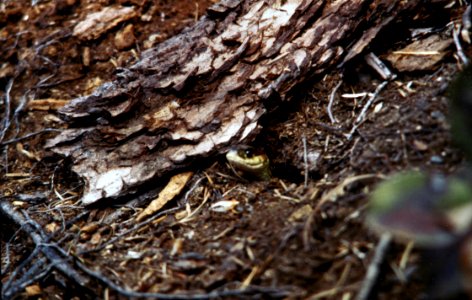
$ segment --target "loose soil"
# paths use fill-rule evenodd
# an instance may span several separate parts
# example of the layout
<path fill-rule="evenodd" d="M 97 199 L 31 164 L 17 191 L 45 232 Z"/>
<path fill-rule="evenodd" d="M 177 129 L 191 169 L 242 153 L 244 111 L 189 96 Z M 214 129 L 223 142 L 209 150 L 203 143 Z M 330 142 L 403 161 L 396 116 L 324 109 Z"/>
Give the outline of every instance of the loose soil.
<path fill-rule="evenodd" d="M 2 197 L 22 209 L 51 236 L 51 240 L 86 266 L 124 289 L 138 292 L 202 294 L 229 289 L 243 291 L 246 286 L 257 298 L 274 297 L 322 299 L 352 299 L 360 288 L 378 241 L 378 236 L 363 224 L 369 192 L 383 176 L 410 169 L 451 173 L 461 165 L 462 155 L 452 144 L 448 129 L 446 88 L 459 69 L 452 52 L 435 71 L 413 74 L 401 74 L 382 90 L 367 113 L 365 120 L 349 140 L 346 135 L 367 101 L 367 97 L 345 98 L 340 95 L 375 91 L 382 81 L 361 59 L 346 68 L 342 84 L 336 94 L 332 112 L 337 122 L 332 124 L 327 112 L 330 94 L 341 79 L 341 70 L 334 70 L 317 82 L 309 83 L 293 92 L 292 100 L 269 108 L 261 123 L 264 128 L 253 145 L 263 148 L 271 159 L 273 178 L 270 182 L 256 182 L 237 177 L 227 165 L 223 156 L 211 158 L 195 166 L 195 175 L 184 194 L 167 205 L 160 217 L 136 229 L 135 218 L 146 204 L 108 203 L 91 207 L 82 207 L 79 201 L 83 184 L 71 171 L 69 162 L 45 150 L 43 143 L 55 133 L 41 130 L 68 126 L 58 118 L 57 107 L 34 104 L 39 99 L 69 100 L 90 93 L 100 84 L 113 79 L 115 69 L 132 64 L 139 58 L 139 53 L 177 33 L 200 17 L 212 1 L 119 0 L 115 1 L 62 0 L 33 2 L 21 0 L 0 2 L 0 89 L 2 122 L 14 116 L 2 144 L 0 186 Z M 403 268 L 398 267 L 406 247 L 395 243 L 387 253 L 374 293 L 377 299 L 424 299 L 429 283 L 418 271 L 419 255 L 415 251 L 409 255 Z M 54 270 L 39 276 L 44 267 L 29 274 L 38 278 L 18 293 L 17 298 L 67 299 L 124 298 L 123 293 L 93 277 L 86 287 L 78 286 L 66 276 Z M 35 245 L 26 235 L 2 216 L 1 223 L 1 282 L 5 285 L 16 270 L 16 281 L 39 261 L 48 264 L 39 253 L 20 269 L 20 264 L 31 255 Z M 90 13 L 112 5 L 135 6 L 138 14 L 90 41 L 81 41 L 71 35 L 73 26 Z M 133 24 L 131 45 L 119 50 L 115 39 L 129 24 Z M 213 211 L 210 205 L 222 200 L 234 201 L 234 207 L 224 212 Z M 400 40 L 377 51 L 380 56 L 403 44 Z M 464 8 L 454 7 L 449 19 L 459 21 Z M 184 223 L 178 218 L 188 210 L 196 213 Z M 5 142 L 35 132 L 42 133 L 14 142 Z M 21 103 L 29 102 L 18 115 L 14 113 Z M 346 185 L 346 180 L 366 175 Z M 442 21 L 427 26 L 444 26 Z M 240 297 L 251 296 L 241 291 Z"/>

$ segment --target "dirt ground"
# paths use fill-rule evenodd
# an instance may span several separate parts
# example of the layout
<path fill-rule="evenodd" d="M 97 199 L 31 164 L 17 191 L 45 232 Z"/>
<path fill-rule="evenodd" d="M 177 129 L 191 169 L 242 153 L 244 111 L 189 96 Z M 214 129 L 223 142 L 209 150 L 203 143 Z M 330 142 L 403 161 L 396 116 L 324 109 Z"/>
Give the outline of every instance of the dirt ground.
<path fill-rule="evenodd" d="M 138 60 L 140 52 L 172 36 L 199 18 L 213 1 L 196 1 L 102 0 L 0 1 L 0 85 L 2 128 L 10 121 L 9 130 L 2 136 L 0 186 L 2 197 L 21 209 L 45 231 L 46 241 L 56 244 L 93 274 L 68 261 L 84 279 L 83 286 L 54 268 L 54 264 L 46 260 L 32 240 L 9 220 L 1 218 L 1 281 L 4 287 L 18 284 L 15 298 L 69 299 L 124 298 L 128 296 L 147 296 L 129 292 L 199 295 L 229 297 L 335 299 L 353 299 L 361 286 L 379 238 L 364 223 L 369 191 L 385 176 L 402 170 L 417 169 L 450 173 L 461 165 L 462 155 L 451 143 L 447 118 L 446 88 L 459 69 L 454 47 L 435 69 L 413 73 L 401 73 L 381 91 L 367 112 L 365 121 L 349 136 L 356 119 L 365 105 L 368 97 L 347 97 L 355 93 L 372 92 L 383 82 L 362 60 L 352 63 L 344 72 L 343 83 L 337 91 L 332 110 L 336 123 L 331 122 L 327 109 L 331 93 L 340 80 L 340 70 L 334 70 L 318 81 L 309 83 L 293 92 L 292 100 L 269 108 L 261 123 L 264 128 L 253 145 L 264 149 L 271 160 L 273 177 L 269 182 L 248 181 L 235 175 L 225 162 L 224 156 L 211 158 L 195 166 L 195 174 L 186 191 L 150 221 L 137 224 L 135 217 L 146 205 L 140 202 L 116 203 L 82 207 L 79 201 L 83 184 L 71 171 L 68 161 L 44 149 L 44 142 L 55 135 L 54 130 L 68 126 L 58 117 L 57 110 L 66 101 L 89 93 L 101 83 L 112 80 L 115 68 L 129 65 Z M 414 251 L 410 254 L 403 244 L 394 244 L 387 253 L 374 293 L 376 299 L 426 299 L 429 279 L 418 272 L 419 255 Z M 135 6 L 137 13 L 94 39 L 83 41 L 72 35 L 72 27 L 90 13 L 111 5 Z M 450 21 L 460 22 L 463 8 L 455 3 L 449 15 L 423 27 L 443 27 Z M 391 40 L 375 53 L 380 57 L 402 46 L 402 41 Z M 232 201 L 232 208 L 222 212 L 212 209 L 212 204 L 222 200 Z M 191 218 L 180 218 L 187 210 L 193 213 Z M 465 43 L 465 54 L 472 54 Z"/>

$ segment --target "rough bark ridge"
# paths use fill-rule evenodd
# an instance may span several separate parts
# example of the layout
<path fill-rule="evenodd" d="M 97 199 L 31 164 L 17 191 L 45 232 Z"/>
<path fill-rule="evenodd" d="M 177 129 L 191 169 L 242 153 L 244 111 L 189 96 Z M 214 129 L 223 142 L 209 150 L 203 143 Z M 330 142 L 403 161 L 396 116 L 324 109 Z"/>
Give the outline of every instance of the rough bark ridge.
<path fill-rule="evenodd" d="M 91 95 L 75 99 L 61 110 L 62 117 L 75 125 L 47 143 L 54 151 L 71 157 L 74 163 L 73 170 L 85 180 L 86 186 L 82 200 L 87 205 L 103 198 L 114 198 L 131 192 L 142 183 L 164 175 L 173 170 L 187 166 L 195 159 L 225 151 L 229 146 L 252 139 L 259 130 L 258 120 L 265 111 L 263 102 L 276 98 L 285 99 L 291 89 L 308 78 L 323 72 L 328 68 L 351 59 L 362 51 L 382 28 L 394 21 L 399 14 L 413 9 L 421 1 L 381 1 L 344 0 L 330 1 L 308 0 L 264 1 L 250 0 L 244 1 L 224 0 L 209 9 L 206 16 L 182 33 L 143 53 L 140 61 L 127 69 L 117 70 L 116 80 L 103 85 Z"/>

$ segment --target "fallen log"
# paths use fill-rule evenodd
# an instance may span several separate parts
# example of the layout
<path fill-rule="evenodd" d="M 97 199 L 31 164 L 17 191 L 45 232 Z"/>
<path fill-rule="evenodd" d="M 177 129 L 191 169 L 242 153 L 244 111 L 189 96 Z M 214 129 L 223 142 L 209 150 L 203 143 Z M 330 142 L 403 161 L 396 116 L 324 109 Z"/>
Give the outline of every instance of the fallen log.
<path fill-rule="evenodd" d="M 263 1 L 259 0 L 224 0 L 209 8 L 205 16 L 178 35 L 142 53 L 140 61 L 130 67 L 116 70 L 116 80 L 104 84 L 90 95 L 75 99 L 60 110 L 61 117 L 69 122 L 70 127 L 48 142 L 47 146 L 57 153 L 71 157 L 74 171 L 86 181 L 82 202 L 88 205 L 104 198 L 116 198 L 133 192 L 142 184 L 189 166 L 194 161 L 226 151 L 230 146 L 252 140 L 260 130 L 258 120 L 266 111 L 265 107 L 269 102 L 289 100 L 291 91 L 300 84 L 324 73 L 329 69 L 346 63 L 362 53 L 385 27 L 404 20 L 404 16 L 414 13 L 422 1 L 346 0 L 329 1 L 296 0 Z"/>

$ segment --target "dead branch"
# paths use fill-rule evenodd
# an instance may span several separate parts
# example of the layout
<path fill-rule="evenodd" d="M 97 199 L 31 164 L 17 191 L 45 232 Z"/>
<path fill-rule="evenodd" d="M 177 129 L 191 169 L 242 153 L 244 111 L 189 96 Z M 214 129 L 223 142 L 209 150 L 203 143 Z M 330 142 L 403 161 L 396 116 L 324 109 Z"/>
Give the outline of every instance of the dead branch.
<path fill-rule="evenodd" d="M 39 225 L 34 220 L 30 218 L 26 212 L 19 213 L 11 203 L 6 200 L 0 200 L 0 213 L 8 218 L 21 228 L 21 230 L 28 234 L 36 245 L 35 250 L 30 254 L 29 259 L 25 260 L 11 275 L 2 292 L 2 297 L 7 298 L 11 297 L 23 287 L 24 281 L 18 285 L 12 284 L 14 278 L 18 272 L 21 269 L 40 252 L 52 263 L 52 267 L 58 270 L 65 276 L 80 286 L 84 286 L 88 283 L 88 279 L 79 274 L 67 261 L 71 257 L 63 251 L 57 251 L 61 248 L 50 241 Z"/>

